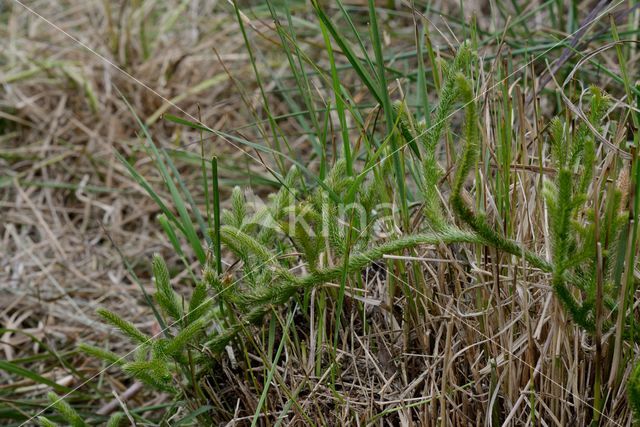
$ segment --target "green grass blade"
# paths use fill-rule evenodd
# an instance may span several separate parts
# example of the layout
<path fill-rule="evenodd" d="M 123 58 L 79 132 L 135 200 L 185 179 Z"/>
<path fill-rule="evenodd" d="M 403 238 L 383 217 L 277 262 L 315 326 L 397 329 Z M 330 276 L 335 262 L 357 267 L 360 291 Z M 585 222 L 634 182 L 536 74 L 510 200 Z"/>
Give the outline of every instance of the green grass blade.
<path fill-rule="evenodd" d="M 145 137 L 147 149 L 153 153 L 155 159 L 155 163 L 165 183 L 169 190 L 176 208 L 179 214 L 183 232 L 200 263 L 204 264 L 206 260 L 206 256 L 201 242 L 196 233 L 194 226 L 183 199 L 175 184 L 172 177 L 163 160 L 168 158 L 168 156 L 163 156 L 156 146 L 151 137 L 146 126 L 135 112 L 133 108 L 122 95 L 123 100 L 136 120 Z M 172 168 L 172 163 L 169 158 L 169 164 Z M 176 179 L 180 182 L 178 175 Z M 201 216 L 200 221 L 203 223 Z"/>
<path fill-rule="evenodd" d="M 213 200 L 214 229 L 214 242 L 216 265 L 217 274 L 222 274 L 222 262 L 220 228 L 221 230 L 220 213 L 220 200 L 218 176 L 218 164 L 217 157 L 213 157 L 211 161 L 212 169 L 212 176 L 213 184 L 212 182 Z"/>
<path fill-rule="evenodd" d="M 354 70 L 378 102 L 382 102 L 382 98 L 374 78 L 371 75 L 362 65 L 362 63 L 347 43 L 345 38 L 341 35 L 331 20 L 322 9 L 317 0 L 312 0 L 312 4 L 315 10 L 317 15 L 323 23 L 326 28 L 331 34 L 343 53 L 347 58 Z"/>
<path fill-rule="evenodd" d="M 347 172 L 349 176 L 353 176 L 353 161 L 351 151 L 349 133 L 347 127 L 344 104 L 341 96 L 342 88 L 341 84 L 340 84 L 332 48 L 328 33 L 325 25 L 320 20 L 320 26 L 329 60 L 333 87 L 334 98 L 336 103 L 336 108 L 338 115 L 342 136 L 344 155 L 347 167 Z"/>
<path fill-rule="evenodd" d="M 42 376 L 37 373 L 30 370 L 22 367 L 14 363 L 8 361 L 0 360 L 0 370 L 31 380 L 37 383 L 46 385 L 51 387 L 60 392 L 65 393 L 69 393 L 73 391 L 70 388 L 60 385 L 53 381 Z"/>
<path fill-rule="evenodd" d="M 268 372 L 258 404 L 255 411 L 251 426 L 255 427 L 258 422 L 260 413 L 265 402 L 273 377 L 285 343 L 286 343 L 289 329 L 293 321 L 295 309 L 291 309 L 289 313 L 286 324 L 283 330 L 281 339 L 275 356 L 274 357 Z"/>

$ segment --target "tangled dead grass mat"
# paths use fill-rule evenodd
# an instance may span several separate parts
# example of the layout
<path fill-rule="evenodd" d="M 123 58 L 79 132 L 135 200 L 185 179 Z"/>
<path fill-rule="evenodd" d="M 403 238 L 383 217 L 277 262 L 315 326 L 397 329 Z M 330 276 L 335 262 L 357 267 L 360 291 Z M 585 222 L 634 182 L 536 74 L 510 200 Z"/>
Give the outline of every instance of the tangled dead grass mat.
<path fill-rule="evenodd" d="M 155 218 L 159 210 L 114 156 L 116 150 L 135 163 L 136 169 L 159 189 L 162 181 L 138 140 L 139 126 L 118 93 L 122 93 L 149 127 L 156 142 L 177 152 L 180 171 L 196 198 L 202 199 L 201 175 L 198 162 L 200 133 L 162 121 L 163 112 L 179 113 L 168 101 L 216 129 L 225 129 L 258 141 L 262 136 L 251 127 L 261 103 L 254 84 L 249 59 L 231 12 L 213 0 L 180 3 L 177 7 L 149 2 L 30 2 L 31 12 L 17 2 L 6 1 L 0 5 L 0 130 L 0 326 L 0 354 L 9 361 L 45 354 L 37 371 L 43 376 L 70 388 L 80 383 L 54 354 L 88 378 L 98 372 L 102 365 L 73 352 L 78 341 L 106 343 L 117 353 L 126 353 L 133 346 L 96 319 L 95 308 L 106 305 L 146 331 L 157 328 L 137 284 L 122 260 L 127 259 L 140 282 L 152 292 L 149 262 L 153 253 L 161 253 L 171 266 L 181 265 Z M 402 328 L 391 318 L 381 319 L 376 332 L 366 338 L 377 341 L 378 355 L 365 352 L 366 344 L 340 356 L 345 363 L 342 387 L 356 405 L 386 407 L 418 401 L 412 394 L 418 385 L 430 381 L 437 390 L 445 377 L 426 369 L 417 380 L 393 371 L 391 348 L 384 336 Z M 489 371 L 478 369 L 478 337 L 472 328 L 454 322 L 442 312 L 431 317 L 430 340 L 445 340 L 449 347 L 431 349 L 430 358 L 448 360 L 461 351 L 470 369 L 487 381 L 497 381 Z M 234 184 L 251 185 L 257 192 L 270 188 L 264 166 L 246 157 L 245 152 L 216 139 L 206 139 L 206 154 L 216 153 L 221 158 L 221 181 L 225 195 Z M 274 37 L 271 21 L 247 18 L 255 43 L 263 47 L 260 58 L 276 77 L 287 73 L 286 63 L 269 53 Z M 573 357 L 563 359 L 577 395 L 590 366 L 576 335 L 554 343 L 572 348 Z M 546 313 L 549 309 L 549 286 L 531 273 L 528 313 Z M 507 337 L 500 332 L 498 347 L 489 345 L 498 366 L 511 356 L 499 349 L 506 345 L 512 353 L 523 355 L 528 336 Z M 131 385 L 119 372 L 108 370 L 98 378 L 122 395 Z M 295 136 L 293 150 L 303 155 L 310 150 L 297 124 L 283 120 L 282 127 Z M 267 92 L 277 100 L 274 115 L 288 113 L 287 101 L 277 95 L 282 88 L 275 80 L 266 82 Z M 138 390 L 131 397 L 132 405 L 162 403 L 164 395 Z M 46 389 L 23 379 L 23 385 L 15 390 L 18 398 L 33 396 Z M 442 283 L 437 304 L 464 312 Z M 623 390 L 615 390 L 611 412 L 627 416 Z M 424 355 L 404 354 L 408 371 L 423 364 Z M 327 414 L 331 412 L 331 392 L 325 389 L 316 392 Z M 441 13 L 457 13 L 458 1 L 437 3 Z M 543 12 L 531 18 L 531 28 L 544 27 L 548 17 Z M 479 22 L 495 20 L 489 9 L 479 7 Z M 518 389 L 519 376 L 507 372 L 511 392 Z M 455 264 L 459 261 L 453 253 L 440 253 L 441 261 Z M 0 371 L 0 382 L 15 387 L 14 378 Z M 102 394 L 95 407 L 112 404 L 112 396 Z M 554 310 L 553 323 L 563 328 L 567 320 Z M 372 289 L 384 287 L 380 275 L 373 275 Z M 243 385 L 228 385 L 243 400 Z M 556 353 L 548 341 L 540 346 L 542 352 Z M 575 410 L 585 403 L 577 399 L 566 404 Z M 322 45 L 322 38 L 316 34 L 306 42 Z M 409 24 L 406 35 L 410 47 L 413 34 Z M 399 14 L 401 20 L 412 21 L 411 13 Z M 552 383 L 542 387 L 550 393 L 557 391 Z M 428 266 L 436 280 L 442 271 Z M 355 91 L 362 84 L 349 75 Z M 453 414 L 451 420 L 463 421 L 464 416 Z M 541 322 L 534 334 L 548 327 Z M 173 280 L 179 284 L 186 273 Z"/>

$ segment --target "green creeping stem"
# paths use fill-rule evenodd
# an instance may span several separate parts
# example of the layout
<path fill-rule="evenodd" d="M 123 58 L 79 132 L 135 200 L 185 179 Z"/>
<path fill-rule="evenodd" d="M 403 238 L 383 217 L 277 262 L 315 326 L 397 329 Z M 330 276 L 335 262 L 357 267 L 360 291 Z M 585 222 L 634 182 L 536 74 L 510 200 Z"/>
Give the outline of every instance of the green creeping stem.
<path fill-rule="evenodd" d="M 522 247 L 515 242 L 500 235 L 491 227 L 483 215 L 475 214 L 462 197 L 461 193 L 466 179 L 477 159 L 479 147 L 479 133 L 477 123 L 477 113 L 472 91 L 469 82 L 461 73 L 457 77 L 458 90 L 462 100 L 465 104 L 466 120 L 464 132 L 466 140 L 459 166 L 455 174 L 450 202 L 456 215 L 482 238 L 486 244 L 513 255 L 522 256 L 532 265 L 542 270 L 553 274 L 552 283 L 556 295 L 564 307 L 578 324 L 590 333 L 596 329 L 593 320 L 589 318 L 588 308 L 578 303 L 567 287 L 565 282 L 576 282 L 577 278 L 567 272 L 565 266 L 570 216 L 570 202 L 559 207 L 553 214 L 554 228 L 558 230 L 555 237 L 554 244 L 556 258 L 552 264 Z M 570 181 L 571 175 L 563 168 L 560 172 L 562 194 L 559 200 L 571 200 Z M 605 327 L 610 326 L 605 322 Z M 562 139 L 560 135 L 556 139 Z"/>
<path fill-rule="evenodd" d="M 205 345 L 213 351 L 221 351 L 235 336 L 244 326 L 257 323 L 274 307 L 285 303 L 300 289 L 310 289 L 323 283 L 339 279 L 343 273 L 343 265 L 322 269 L 301 278 L 296 278 L 288 275 L 289 280 L 283 279 L 277 284 L 250 291 L 243 298 L 253 303 L 254 307 L 236 324 L 231 326 Z M 438 233 L 420 234 L 403 237 L 396 240 L 390 241 L 360 253 L 351 255 L 347 267 L 347 273 L 350 274 L 361 270 L 372 262 L 381 258 L 385 255 L 422 245 L 430 244 L 473 243 L 484 243 L 483 239 L 474 233 L 462 231 L 454 227 L 450 227 Z"/>
<path fill-rule="evenodd" d="M 246 326 L 259 323 L 272 308 L 286 303 L 299 290 L 313 288 L 324 283 L 339 279 L 344 272 L 341 264 L 335 267 L 320 269 L 306 276 L 298 278 L 290 274 L 280 275 L 278 280 L 273 284 L 249 291 L 242 297 L 244 302 L 254 307 L 236 323 L 223 331 L 205 345 L 214 352 L 219 352 Z M 363 252 L 351 255 L 347 267 L 348 274 L 359 271 L 374 261 L 380 259 L 385 255 L 398 252 L 421 245 L 436 244 L 469 243 L 490 244 L 480 233 L 464 231 L 450 226 L 443 230 L 435 233 L 411 235 L 387 242 Z M 522 249 L 515 244 L 508 252 L 518 256 L 523 254 Z M 551 267 L 545 262 L 536 262 L 546 271 L 551 271 Z M 535 257 L 534 262 L 540 259 Z M 237 237 L 238 233 L 232 233 Z"/>
<path fill-rule="evenodd" d="M 553 267 L 550 263 L 512 241 L 501 236 L 490 226 L 482 215 L 476 215 L 464 201 L 461 195 L 462 188 L 467 176 L 476 162 L 479 148 L 479 136 L 477 122 L 477 114 L 475 102 L 469 82 L 462 74 L 458 74 L 457 81 L 459 92 L 465 105 L 466 114 L 465 133 L 466 141 L 459 166 L 454 177 L 453 189 L 450 201 L 456 215 L 479 235 L 489 245 L 516 256 L 523 256 L 532 265 L 546 272 L 552 271 Z"/>
<path fill-rule="evenodd" d="M 522 256 L 533 266 L 545 272 L 550 272 L 554 269 L 551 264 L 530 251 L 524 248 L 512 241 L 501 236 L 489 226 L 484 216 L 475 214 L 465 203 L 459 195 L 452 195 L 451 201 L 453 209 L 457 216 L 474 230 L 478 235 L 482 237 L 483 243 L 513 255 L 518 256 Z"/>
<path fill-rule="evenodd" d="M 515 256 L 523 257 L 533 266 L 545 272 L 554 273 L 554 287 L 560 300 L 572 315 L 589 331 L 593 326 L 582 306 L 577 303 L 563 282 L 575 279 L 564 270 L 547 261 L 513 241 L 502 236 L 492 228 L 484 216 L 474 212 L 461 196 L 465 180 L 477 161 L 480 140 L 476 105 L 471 85 L 464 75 L 458 72 L 455 76 L 448 75 L 449 83 L 446 88 L 449 93 L 460 97 L 465 104 L 466 120 L 464 129 L 465 143 L 459 166 L 455 174 L 450 201 L 454 211 L 458 218 L 468 225 L 473 231 L 464 231 L 454 226 L 444 225 L 432 233 L 402 237 L 398 239 L 350 256 L 346 269 L 348 274 L 354 273 L 387 254 L 394 253 L 426 244 L 477 243 L 493 247 Z M 240 318 L 239 322 L 231 326 L 212 339 L 206 346 L 212 349 L 220 351 L 246 326 L 259 322 L 273 307 L 287 303 L 300 289 L 310 289 L 323 283 L 339 279 L 344 271 L 344 265 L 317 270 L 301 278 L 296 277 L 288 271 L 269 262 L 270 252 L 256 240 L 239 230 L 228 226 L 222 228 L 222 238 L 231 249 L 241 247 L 246 248 L 262 261 L 269 263 L 274 272 L 272 283 L 249 290 L 242 295 L 243 306 L 250 311 Z M 429 153 L 435 135 L 439 135 L 439 128 L 426 135 L 423 141 Z M 464 52 L 458 59 L 452 71 L 461 67 L 466 60 Z M 405 127 L 406 138 L 412 137 L 412 131 L 406 122 Z M 454 99 L 448 99 L 441 105 L 444 112 Z M 424 161 L 435 161 L 434 156 L 428 157 Z"/>
<path fill-rule="evenodd" d="M 424 195 L 424 214 L 432 231 L 441 231 L 447 227 L 438 196 L 436 188 L 437 183 L 442 173 L 440 166 L 435 160 L 434 147 L 432 151 L 428 151 L 422 164 L 423 168 L 422 173 L 418 175 L 418 186 L 421 188 Z M 406 143 L 408 143 L 417 139 L 422 141 L 424 146 L 428 147 L 426 140 L 426 131 L 417 131 L 412 122 L 405 102 L 397 102 L 394 105 L 398 119 L 400 132 Z"/>
<path fill-rule="evenodd" d="M 434 153 L 436 145 L 439 140 L 445 125 L 453 109 L 453 105 L 458 95 L 458 90 L 459 86 L 456 83 L 456 75 L 468 65 L 471 59 L 471 51 L 468 42 L 464 42 L 461 46 L 453 62 L 445 71 L 445 81 L 441 89 L 440 100 L 437 107 L 432 121 L 433 125 L 428 130 L 422 139 L 424 145 L 427 153 Z"/>
<path fill-rule="evenodd" d="M 403 237 L 397 240 L 388 242 L 376 247 L 361 253 L 351 255 L 347 267 L 348 273 L 360 270 L 375 260 L 382 258 L 384 255 L 415 247 L 419 245 L 444 243 L 442 244 L 461 243 L 480 243 L 484 240 L 474 233 L 466 232 L 450 226 L 448 229 L 436 233 L 422 234 Z M 322 283 L 337 279 L 342 274 L 343 266 L 338 266 L 317 271 L 299 280 L 298 283 L 302 288 L 310 288 Z"/>
<path fill-rule="evenodd" d="M 445 226 L 432 233 L 407 236 L 398 239 L 350 256 L 346 269 L 348 274 L 358 271 L 387 254 L 393 253 L 426 244 L 477 243 L 493 246 L 516 256 L 522 256 L 534 266 L 546 272 L 554 271 L 552 265 L 514 242 L 500 236 L 488 226 L 483 217 L 476 216 L 468 206 L 464 203 L 460 194 L 465 179 L 476 160 L 479 136 L 477 126 L 477 116 L 471 88 L 465 77 L 459 74 L 454 78 L 450 76 L 449 81 L 455 81 L 456 85 L 450 84 L 448 88 L 452 93 L 460 93 L 466 103 L 467 123 L 465 128 L 467 141 L 462 157 L 461 165 L 456 173 L 451 201 L 458 216 L 472 228 L 473 232 L 465 231 L 453 226 Z M 214 351 L 220 351 L 246 326 L 260 321 L 273 307 L 286 303 L 300 289 L 310 289 L 320 284 L 339 279 L 343 273 L 344 266 L 320 269 L 302 278 L 297 278 L 284 269 L 271 265 L 274 269 L 274 280 L 269 284 L 248 291 L 242 295 L 243 305 L 251 309 L 239 321 L 222 332 L 207 343 L 207 347 Z M 230 227 L 222 227 L 222 238 L 231 249 L 239 247 L 246 248 L 263 261 L 267 261 L 269 251 L 259 243 L 241 231 Z M 428 151 L 431 144 L 428 134 L 426 143 Z M 461 57 L 460 62 L 466 61 Z"/>

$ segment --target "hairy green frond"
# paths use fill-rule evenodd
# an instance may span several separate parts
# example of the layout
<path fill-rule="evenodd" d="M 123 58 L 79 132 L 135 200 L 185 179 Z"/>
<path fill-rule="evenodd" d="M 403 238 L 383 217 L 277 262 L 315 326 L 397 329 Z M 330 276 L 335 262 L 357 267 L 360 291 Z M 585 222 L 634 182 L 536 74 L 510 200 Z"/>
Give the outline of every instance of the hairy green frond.
<path fill-rule="evenodd" d="M 174 389 L 170 384 L 172 380 L 172 376 L 167 367 L 166 361 L 159 359 L 153 359 L 148 361 L 144 360 L 133 361 L 123 365 L 123 370 L 130 375 L 151 386 L 164 391 L 171 391 Z"/>
<path fill-rule="evenodd" d="M 105 321 L 118 329 L 123 333 L 139 344 L 148 345 L 150 338 L 144 334 L 131 323 L 123 319 L 123 318 L 112 312 L 103 308 L 101 308 L 96 311 Z"/>
<path fill-rule="evenodd" d="M 299 248 L 304 255 L 305 260 L 311 269 L 315 269 L 323 244 L 322 236 L 320 235 L 322 224 L 322 219 L 321 214 L 318 214 L 312 204 L 303 202 L 295 206 L 293 213 L 296 219 L 292 229 L 289 223 L 283 223 L 282 227 L 285 232 L 294 242 L 297 248 Z"/>
<path fill-rule="evenodd" d="M 564 167 L 566 164 L 566 157 L 568 146 L 565 139 L 565 125 L 558 117 L 554 117 L 549 125 L 551 138 L 550 140 L 551 144 L 551 152 L 557 167 Z"/>
<path fill-rule="evenodd" d="M 398 125 L 400 132 L 405 144 L 408 144 L 412 149 L 414 153 L 420 153 L 416 141 L 418 138 L 416 130 L 412 119 L 412 115 L 408 113 L 408 108 L 405 101 L 396 101 L 393 105 L 394 112 L 398 119 Z"/>
<path fill-rule="evenodd" d="M 466 104 L 465 111 L 466 111 L 465 136 L 465 148 L 462 154 L 462 158 L 459 163 L 458 170 L 455 176 L 453 187 L 454 194 L 459 194 L 462 190 L 463 184 L 471 169 L 474 165 L 478 155 L 479 141 L 476 109 L 470 84 L 462 74 L 457 74 L 456 81 L 460 91 L 461 97 Z"/>
<path fill-rule="evenodd" d="M 609 107 L 611 102 L 609 97 L 602 89 L 595 85 L 591 85 L 589 89 L 591 95 L 589 121 L 598 127 L 600 127 L 601 120 L 603 119 L 606 112 Z"/>
<path fill-rule="evenodd" d="M 294 193 L 295 195 L 296 182 L 301 179 L 301 175 L 299 169 L 294 166 L 290 170 L 286 176 L 284 182 L 285 185 L 279 189 L 275 196 L 271 205 L 272 214 L 276 220 L 279 220 L 285 209 L 290 206 L 295 202 Z"/>
<path fill-rule="evenodd" d="M 107 422 L 106 427 L 120 427 L 125 418 L 125 414 L 121 412 L 116 412 L 111 416 Z"/>
<path fill-rule="evenodd" d="M 158 347 L 157 346 L 157 342 L 164 340 L 165 339 L 160 338 L 159 340 L 155 341 L 150 341 L 150 344 L 147 346 L 140 346 L 134 350 L 134 360 L 137 361 L 143 361 L 147 360 L 150 352 L 149 350 L 154 346 Z"/>
<path fill-rule="evenodd" d="M 322 222 L 327 228 L 327 238 L 329 246 L 336 256 L 342 256 L 345 245 L 345 237 L 338 222 L 338 208 L 327 200 L 328 198 L 323 201 L 321 208 Z"/>
<path fill-rule="evenodd" d="M 422 193 L 425 200 L 425 207 L 424 211 L 430 227 L 433 231 L 439 231 L 445 228 L 447 223 L 444 216 L 438 191 L 438 184 L 442 174 L 441 169 L 433 155 L 427 155 L 423 167 L 423 171 L 424 183 L 422 189 Z"/>
<path fill-rule="evenodd" d="M 38 423 L 43 427 L 58 427 L 58 424 L 55 423 L 43 416 L 40 416 L 36 419 L 38 419 Z"/>
<path fill-rule="evenodd" d="M 215 269 L 210 266 L 206 266 L 203 272 L 203 281 L 213 290 L 214 294 L 217 298 L 225 299 L 227 295 L 233 292 L 230 286 L 225 286 L 218 275 L 215 271 Z"/>
<path fill-rule="evenodd" d="M 223 331 L 214 335 L 214 337 L 205 344 L 205 347 L 210 349 L 213 353 L 221 353 L 229 343 L 241 330 L 241 326 L 236 324 L 227 328 Z"/>
<path fill-rule="evenodd" d="M 157 291 L 155 298 L 162 309 L 175 320 L 181 319 L 183 310 L 178 296 L 174 291 L 170 283 L 170 276 L 165 261 L 159 254 L 155 254 L 152 259 L 152 267 Z"/>
<path fill-rule="evenodd" d="M 176 336 L 170 339 L 168 344 L 165 349 L 167 354 L 171 356 L 177 356 L 186 349 L 187 345 L 193 343 L 200 334 L 204 327 L 204 321 L 201 319 L 190 324 L 176 334 Z"/>
<path fill-rule="evenodd" d="M 262 244 L 255 239 L 234 226 L 224 225 L 221 229 L 221 238 L 224 244 L 236 253 L 236 254 L 249 253 L 255 256 L 258 260 L 258 262 L 267 264 L 273 262 L 273 257 L 269 250 Z"/>
<path fill-rule="evenodd" d="M 191 299 L 189 303 L 188 312 L 187 323 L 192 323 L 203 316 L 207 311 L 209 311 L 213 303 L 212 299 L 207 299 L 207 291 L 205 283 L 201 281 L 197 283 L 192 294 Z"/>
<path fill-rule="evenodd" d="M 579 138 L 583 145 L 582 150 L 582 163 L 581 172 L 582 176 L 580 181 L 579 190 L 581 193 L 585 193 L 592 181 L 596 157 L 596 143 L 595 138 L 586 124 L 582 123 L 577 133 Z M 590 122 L 598 131 L 602 128 L 601 124 L 604 116 L 609 106 L 609 100 L 606 94 L 599 88 L 592 85 L 589 89 L 591 95 L 590 106 L 590 110 L 588 118 Z"/>
<path fill-rule="evenodd" d="M 51 406 L 54 408 L 71 427 L 86 427 L 87 425 L 84 421 L 74 409 L 54 392 L 49 392 L 47 396 Z"/>
<path fill-rule="evenodd" d="M 556 199 L 554 205 L 554 210 L 550 212 L 550 227 L 553 247 L 554 249 L 554 262 L 559 270 L 558 273 L 562 274 L 564 270 L 564 264 L 566 261 L 571 238 L 570 231 L 570 225 L 573 208 L 573 193 L 572 189 L 573 183 L 573 177 L 571 172 L 565 168 L 558 170 Z"/>
<path fill-rule="evenodd" d="M 347 165 L 345 159 L 339 159 L 334 165 L 327 175 L 325 182 L 328 188 L 332 190 L 337 194 L 343 193 L 351 184 L 353 180 L 353 177 L 349 176 L 347 172 Z"/>
<path fill-rule="evenodd" d="M 424 146 L 427 153 L 433 153 L 444 128 L 453 110 L 454 103 L 458 96 L 458 87 L 456 80 L 458 72 L 464 71 L 470 61 L 471 55 L 469 44 L 465 42 L 461 45 L 455 58 L 452 64 L 446 68 L 444 82 L 442 86 L 439 101 L 432 122 L 432 126 L 427 132 L 423 141 Z"/>
<path fill-rule="evenodd" d="M 79 350 L 85 353 L 94 357 L 105 361 L 111 364 L 115 364 L 120 365 L 124 364 L 124 360 L 117 354 L 107 350 L 94 346 L 83 343 L 81 343 L 78 347 Z"/>
<path fill-rule="evenodd" d="M 423 163 L 423 170 L 424 182 L 422 190 L 425 200 L 425 214 L 432 230 L 437 231 L 444 229 L 446 225 L 442 210 L 437 188 L 442 174 L 435 152 L 436 145 L 453 109 L 453 103 L 460 94 L 460 90 L 464 91 L 462 98 L 467 111 L 475 111 L 475 103 L 470 85 L 461 72 L 466 68 L 470 59 L 470 50 L 466 42 L 460 48 L 451 66 L 446 67 L 445 78 L 436 112 L 432 120 L 433 125 L 425 132 L 421 132 L 421 140 L 425 148 L 426 154 Z M 475 127 L 477 119 L 473 117 L 469 119 L 471 124 L 468 128 Z M 458 173 L 460 180 L 464 180 L 466 173 Z M 471 164 L 467 162 L 463 165 L 466 169 Z M 473 157 L 473 152 L 468 154 Z M 471 144 L 476 143 L 471 140 Z"/>
<path fill-rule="evenodd" d="M 237 186 L 232 190 L 231 201 L 232 206 L 231 211 L 231 216 L 227 218 L 230 224 L 231 225 L 239 229 L 242 229 L 246 215 L 246 204 L 244 196 L 242 191 L 240 187 Z"/>
<path fill-rule="evenodd" d="M 595 329 L 595 326 L 593 320 L 587 317 L 587 314 L 580 303 L 576 300 L 569 289 L 561 278 L 555 277 L 553 280 L 553 287 L 557 297 L 574 321 L 588 332 L 593 333 Z"/>

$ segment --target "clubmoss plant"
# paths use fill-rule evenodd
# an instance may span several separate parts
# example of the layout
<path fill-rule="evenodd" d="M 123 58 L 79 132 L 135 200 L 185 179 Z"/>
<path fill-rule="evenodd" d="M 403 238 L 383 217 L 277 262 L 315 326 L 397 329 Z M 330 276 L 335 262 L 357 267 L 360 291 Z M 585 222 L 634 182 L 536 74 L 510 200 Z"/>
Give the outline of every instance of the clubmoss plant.
<path fill-rule="evenodd" d="M 114 313 L 99 309 L 104 320 L 130 338 L 138 348 L 133 358 L 119 356 L 98 347 L 83 345 L 82 350 L 120 368 L 145 384 L 204 406 L 207 400 L 199 386 L 211 373 L 212 357 L 219 358 L 241 333 L 252 329 L 293 299 L 304 305 L 305 295 L 329 282 L 340 282 L 352 277 L 356 281 L 362 270 L 385 255 L 402 253 L 423 245 L 480 244 L 525 260 L 534 267 L 548 274 L 557 299 L 576 324 L 590 334 L 595 334 L 599 320 L 604 333 L 612 332 L 615 318 L 625 305 L 619 305 L 628 237 L 628 214 L 623 189 L 593 179 L 595 173 L 596 141 L 586 124 L 553 118 L 548 129 L 554 174 L 544 182 L 544 196 L 548 212 L 552 252 L 547 260 L 501 233 L 486 215 L 467 201 L 467 177 L 476 168 L 481 144 L 478 104 L 470 71 L 473 56 L 468 43 L 464 43 L 451 63 L 443 66 L 443 81 L 439 101 L 428 126 L 411 114 L 405 101 L 398 101 L 393 107 L 397 122 L 397 131 L 405 146 L 418 141 L 417 152 L 411 151 L 417 187 L 421 193 L 425 220 L 420 230 L 407 230 L 375 208 L 383 201 L 375 187 L 382 185 L 378 174 L 353 174 L 345 160 L 337 160 L 320 185 L 310 190 L 299 169 L 293 166 L 282 180 L 282 186 L 265 205 L 251 213 L 241 188 L 232 190 L 229 209 L 222 212 L 220 228 L 210 230 L 208 242 L 219 242 L 230 258 L 240 261 L 243 279 L 236 281 L 226 272 L 221 272 L 216 259 L 222 254 L 209 252 L 188 304 L 173 290 L 167 266 L 158 254 L 151 260 L 156 286 L 155 300 L 169 325 L 161 337 L 151 337 Z M 448 217 L 441 200 L 443 169 L 438 161 L 437 146 L 458 101 L 463 106 L 465 119 L 461 134 L 463 150 L 458 154 L 448 200 L 456 218 Z M 599 88 L 590 88 L 589 122 L 598 127 L 607 111 L 607 97 Z M 640 409 L 637 368 L 629 383 L 629 397 L 634 410 Z M 624 316 L 622 335 L 626 339 L 634 339 L 634 316 Z M 386 148 L 386 156 L 379 160 L 381 171 L 390 171 L 392 153 Z M 393 230 L 384 240 L 374 234 L 380 227 Z M 602 284 L 602 307 L 598 307 L 598 288 Z M 602 244 L 602 258 L 596 257 L 598 244 Z M 57 411 L 64 413 L 68 407 L 60 406 Z M 64 419 L 76 419 L 68 412 Z M 597 194 L 595 205 L 590 195 Z M 184 236 L 192 241 L 192 233 Z"/>
<path fill-rule="evenodd" d="M 90 424 L 85 421 L 72 407 L 59 396 L 55 393 L 51 392 L 48 395 L 48 399 L 52 407 L 66 425 L 73 427 L 86 427 Z M 110 416 L 106 423 L 106 427 L 119 427 L 124 419 L 124 413 L 120 412 L 117 412 Z M 38 419 L 39 424 L 44 427 L 56 427 L 60 425 L 44 416 L 40 416 Z"/>
<path fill-rule="evenodd" d="M 154 255 L 152 262 L 156 288 L 155 299 L 158 305 L 167 317 L 175 332 L 165 331 L 163 337 L 152 337 L 143 333 L 134 325 L 114 313 L 100 308 L 97 313 L 108 323 L 130 338 L 138 346 L 132 361 L 98 347 L 82 344 L 81 350 L 112 365 L 116 365 L 132 376 L 150 386 L 162 391 L 176 393 L 177 389 L 172 384 L 173 377 L 184 375 L 187 381 L 192 377 L 194 367 L 190 363 L 191 346 L 196 346 L 203 334 L 207 316 L 210 315 L 212 301 L 206 299 L 206 288 L 201 282 L 195 287 L 186 310 L 171 285 L 169 273 L 165 261 L 158 255 Z"/>

